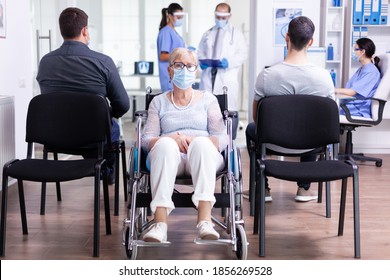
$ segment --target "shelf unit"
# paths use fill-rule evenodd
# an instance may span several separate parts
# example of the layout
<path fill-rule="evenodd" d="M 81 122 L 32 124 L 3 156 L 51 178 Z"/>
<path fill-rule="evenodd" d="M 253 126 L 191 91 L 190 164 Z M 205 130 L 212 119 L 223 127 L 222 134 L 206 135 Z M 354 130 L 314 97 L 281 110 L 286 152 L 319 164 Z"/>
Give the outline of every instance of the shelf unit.
<path fill-rule="evenodd" d="M 320 44 L 323 47 L 327 49 L 330 43 L 333 45 L 334 53 L 334 60 L 326 60 L 326 69 L 330 72 L 332 68 L 336 73 L 336 87 L 341 86 L 342 78 L 343 61 L 344 49 L 344 25 L 345 17 L 344 4 L 344 0 L 340 0 L 340 6 L 336 7 L 333 4 L 333 0 L 321 0 L 321 8 L 322 12 Z"/>
<path fill-rule="evenodd" d="M 352 61 L 351 56 L 353 46 L 355 42 L 355 38 L 366 37 L 370 38 L 375 43 L 376 47 L 376 53 L 377 55 L 385 53 L 390 51 L 390 21 L 385 25 L 377 24 L 379 25 L 367 25 L 363 24 L 359 25 L 353 25 L 353 0 L 350 0 L 345 8 L 346 9 L 345 28 L 345 36 L 344 40 L 345 44 L 344 55 L 344 64 L 342 84 L 345 85 L 349 79 L 358 68 L 361 64 Z M 368 29 L 364 33 L 359 36 L 353 34 L 354 28 L 356 27 Z M 386 118 L 390 118 L 390 106 L 385 106 L 385 114 Z"/>

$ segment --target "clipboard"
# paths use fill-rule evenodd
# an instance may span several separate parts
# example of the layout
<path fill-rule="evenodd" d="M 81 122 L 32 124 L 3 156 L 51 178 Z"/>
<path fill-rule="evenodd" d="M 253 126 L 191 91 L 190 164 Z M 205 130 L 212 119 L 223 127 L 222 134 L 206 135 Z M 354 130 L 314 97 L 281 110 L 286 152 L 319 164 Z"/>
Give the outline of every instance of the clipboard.
<path fill-rule="evenodd" d="M 218 65 L 220 61 L 221 60 L 215 59 L 199 59 L 199 61 L 200 63 L 208 65 L 210 67 L 218 67 Z"/>

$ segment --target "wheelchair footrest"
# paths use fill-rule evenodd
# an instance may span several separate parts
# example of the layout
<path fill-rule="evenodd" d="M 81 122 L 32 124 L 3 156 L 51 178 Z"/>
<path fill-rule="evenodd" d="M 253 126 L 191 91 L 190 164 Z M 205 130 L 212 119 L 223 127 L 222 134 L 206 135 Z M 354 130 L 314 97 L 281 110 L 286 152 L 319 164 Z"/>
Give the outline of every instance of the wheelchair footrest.
<path fill-rule="evenodd" d="M 227 239 L 209 240 L 204 240 L 199 238 L 195 238 L 197 239 L 194 239 L 194 243 L 200 245 L 230 245 L 234 243 L 231 239 Z"/>
<path fill-rule="evenodd" d="M 191 193 L 175 193 L 172 195 L 172 199 L 176 208 L 184 208 L 195 207 L 191 199 L 193 194 Z M 229 208 L 230 206 L 230 198 L 228 193 L 217 193 L 215 194 L 216 200 L 216 204 L 215 202 L 214 208 Z M 151 202 L 152 198 L 150 193 L 137 193 L 136 206 L 137 207 L 149 207 Z M 130 203 L 128 207 L 130 208 Z"/>

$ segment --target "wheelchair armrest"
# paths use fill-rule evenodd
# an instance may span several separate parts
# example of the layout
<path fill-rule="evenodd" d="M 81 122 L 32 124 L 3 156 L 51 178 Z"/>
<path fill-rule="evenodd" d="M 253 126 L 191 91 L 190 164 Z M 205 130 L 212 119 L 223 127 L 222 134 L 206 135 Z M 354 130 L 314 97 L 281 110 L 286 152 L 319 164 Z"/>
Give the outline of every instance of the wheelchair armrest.
<path fill-rule="evenodd" d="M 146 110 L 140 110 L 138 111 L 137 111 L 133 114 L 137 117 L 147 117 L 148 115 L 148 111 Z"/>
<path fill-rule="evenodd" d="M 224 119 L 238 117 L 238 115 L 237 111 L 235 111 L 223 110 L 222 114 Z"/>
<path fill-rule="evenodd" d="M 348 100 L 339 106 L 344 110 L 347 120 L 353 124 L 359 124 L 376 125 L 380 123 L 382 121 L 384 108 L 386 101 L 381 99 L 374 98 L 370 97 L 372 98 L 361 98 Z M 355 100 L 370 100 L 375 101 L 379 103 L 378 114 L 378 119 L 374 121 L 355 119 L 354 119 L 349 110 L 346 104 Z"/>

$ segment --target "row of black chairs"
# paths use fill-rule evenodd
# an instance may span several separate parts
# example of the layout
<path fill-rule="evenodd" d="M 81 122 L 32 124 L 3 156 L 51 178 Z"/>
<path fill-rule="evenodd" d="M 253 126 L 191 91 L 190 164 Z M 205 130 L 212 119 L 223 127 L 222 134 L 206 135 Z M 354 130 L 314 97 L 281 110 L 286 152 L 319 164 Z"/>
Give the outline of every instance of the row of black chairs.
<path fill-rule="evenodd" d="M 60 93 L 35 96 L 30 103 L 27 118 L 26 140 L 28 144 L 27 158 L 22 160 L 14 160 L 6 164 L 3 169 L 0 255 L 5 256 L 5 246 L 8 192 L 8 177 L 17 178 L 20 202 L 23 233 L 28 234 L 26 211 L 24 200 L 23 180 L 42 182 L 58 182 L 79 179 L 85 177 L 94 177 L 94 212 L 93 257 L 99 257 L 100 191 L 100 183 L 102 178 L 106 229 L 106 234 L 111 234 L 108 182 L 104 157 L 104 147 L 109 139 L 111 121 L 109 115 L 109 110 L 106 100 L 98 95 L 73 93 Z M 360 258 L 359 192 L 358 179 L 358 169 L 353 159 L 342 161 L 337 160 L 337 155 L 340 130 L 338 106 L 333 100 L 321 97 L 293 95 L 265 98 L 258 107 L 256 150 L 258 157 L 256 163 L 256 183 L 254 233 L 259 233 L 259 256 L 265 256 L 265 175 L 291 181 L 324 182 L 342 179 L 342 184 L 339 225 L 339 235 L 343 234 L 344 220 L 348 177 L 353 178 L 354 231 L 355 257 Z M 270 143 L 292 149 L 310 149 L 323 147 L 324 160 L 307 163 L 280 161 L 266 158 L 266 146 Z M 69 152 L 80 151 L 80 147 L 90 147 L 93 143 L 97 159 L 47 160 L 47 152 Z M 33 159 L 33 143 L 38 143 L 48 148 L 43 159 Z M 328 155 L 328 145 L 332 145 L 333 156 Z M 127 184 L 123 184 L 127 194 Z"/>

